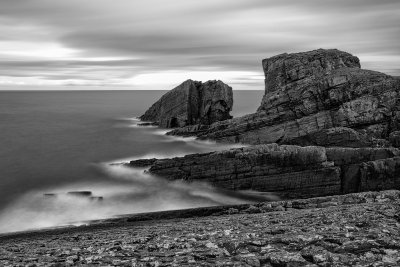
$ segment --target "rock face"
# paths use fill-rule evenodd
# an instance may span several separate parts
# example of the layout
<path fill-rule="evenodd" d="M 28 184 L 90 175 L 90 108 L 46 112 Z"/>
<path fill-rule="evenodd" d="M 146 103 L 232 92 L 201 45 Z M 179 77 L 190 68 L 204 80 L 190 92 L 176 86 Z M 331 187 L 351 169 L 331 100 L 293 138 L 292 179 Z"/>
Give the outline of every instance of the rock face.
<path fill-rule="evenodd" d="M 256 113 L 233 119 L 215 123 L 209 126 L 198 129 L 194 127 L 186 127 L 172 131 L 170 134 L 179 135 L 194 135 L 204 139 L 213 139 L 228 142 L 240 142 L 250 144 L 276 143 L 285 144 L 356 147 L 381 146 L 400 146 L 400 80 L 382 73 L 360 69 L 360 64 L 358 58 L 347 53 L 336 50 L 319 50 L 293 54 L 284 54 L 263 60 L 263 67 L 265 75 L 265 94 Z"/>
<path fill-rule="evenodd" d="M 232 88 L 221 81 L 208 81 L 204 83 L 196 81 L 187 80 L 164 95 L 145 112 L 140 118 L 142 120 L 156 122 L 162 127 L 168 128 L 179 127 L 198 124 L 207 125 L 220 121 L 232 118 L 229 113 L 231 111 L 233 103 Z"/>
<path fill-rule="evenodd" d="M 269 145 L 259 145 L 216 152 L 200 154 L 195 154 L 169 159 L 152 160 L 148 162 L 149 172 L 158 176 L 171 180 L 182 180 L 190 182 L 207 182 L 217 187 L 232 190 L 252 190 L 272 192 L 284 198 L 303 198 L 373 190 L 400 189 L 400 150 L 393 148 L 328 148 L 312 146 L 306 147 L 287 145 L 267 144 Z M 143 167 L 143 161 L 131 161 L 129 165 L 133 167 Z"/>
<path fill-rule="evenodd" d="M 336 50 L 319 50 L 301 53 L 291 54 L 286 53 L 262 60 L 262 65 L 265 76 L 265 94 L 271 93 L 279 90 L 283 90 L 288 84 L 299 81 L 303 79 L 310 78 L 321 77 L 331 72 L 336 69 L 347 67 L 352 68 L 361 68 L 360 63 L 358 58 L 348 53 Z"/>
<path fill-rule="evenodd" d="M 259 145 L 216 152 L 200 154 L 195 154 L 169 159 L 152 160 L 148 162 L 150 173 L 172 180 L 184 180 L 189 182 L 198 181 L 207 182 L 217 187 L 233 190 L 252 190 L 273 192 L 283 198 L 303 198 L 373 190 L 400 189 L 400 150 L 393 148 L 328 148 L 312 146 L 306 147 L 287 145 L 267 144 L 269 145 Z M 143 165 L 143 161 L 133 161 L 129 164 L 134 167 Z"/>

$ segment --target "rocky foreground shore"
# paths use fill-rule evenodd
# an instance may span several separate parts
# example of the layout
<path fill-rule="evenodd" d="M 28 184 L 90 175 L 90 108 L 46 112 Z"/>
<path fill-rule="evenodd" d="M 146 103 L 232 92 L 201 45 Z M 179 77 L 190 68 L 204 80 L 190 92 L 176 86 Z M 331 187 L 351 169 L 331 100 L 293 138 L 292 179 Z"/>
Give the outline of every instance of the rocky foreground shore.
<path fill-rule="evenodd" d="M 127 216 L 88 226 L 14 234 L 0 236 L 0 266 L 58 266 L 81 265 L 144 266 L 400 266 L 400 190 L 389 191 L 360 193 L 298 200 L 271 202 L 224 207 L 199 208 L 190 210 L 163 212 Z"/>

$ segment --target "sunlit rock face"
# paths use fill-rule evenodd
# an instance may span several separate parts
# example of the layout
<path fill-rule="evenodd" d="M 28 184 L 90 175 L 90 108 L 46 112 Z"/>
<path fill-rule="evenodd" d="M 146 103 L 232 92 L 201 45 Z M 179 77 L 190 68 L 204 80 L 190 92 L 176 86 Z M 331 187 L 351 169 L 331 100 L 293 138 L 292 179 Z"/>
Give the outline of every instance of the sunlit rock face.
<path fill-rule="evenodd" d="M 399 146 L 400 114 L 400 79 L 378 72 L 361 69 L 358 58 L 348 53 L 337 50 L 320 50 L 291 54 L 284 54 L 263 60 L 263 68 L 265 75 L 265 94 L 256 113 L 225 121 L 215 123 L 206 128 L 199 131 L 192 127 L 175 130 L 172 134 L 181 135 L 195 135 L 201 138 L 232 142 L 240 142 L 250 144 L 264 144 L 268 143 L 329 146 L 359 147 L 378 146 L 384 147 L 391 146 Z"/>
<path fill-rule="evenodd" d="M 231 118 L 230 113 L 233 103 L 232 88 L 221 81 L 208 81 L 204 83 L 192 80 L 188 80 L 165 94 L 145 112 L 146 113 L 139 118 L 144 121 L 153 121 L 158 123 L 160 127 L 169 128 L 180 127 L 197 124 L 208 125 L 218 121 L 226 120 Z"/>

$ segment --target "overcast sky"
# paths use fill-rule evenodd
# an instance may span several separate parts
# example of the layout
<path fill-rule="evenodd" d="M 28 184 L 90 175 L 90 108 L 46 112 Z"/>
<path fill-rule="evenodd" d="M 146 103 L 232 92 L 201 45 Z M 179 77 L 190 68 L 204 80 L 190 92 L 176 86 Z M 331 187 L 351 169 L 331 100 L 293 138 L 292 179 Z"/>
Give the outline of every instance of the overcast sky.
<path fill-rule="evenodd" d="M 235 89 L 263 89 L 262 59 L 281 53 L 306 51 L 321 48 L 337 48 L 359 56 L 363 68 L 376 70 L 400 76 L 400 0 L 201 0 L 21 0 L 0 0 L 0 88 L 10 84 L 43 85 L 101 85 L 105 88 L 115 88 L 121 84 L 130 89 L 168 89 L 188 78 L 200 80 L 220 79 L 230 84 Z"/>

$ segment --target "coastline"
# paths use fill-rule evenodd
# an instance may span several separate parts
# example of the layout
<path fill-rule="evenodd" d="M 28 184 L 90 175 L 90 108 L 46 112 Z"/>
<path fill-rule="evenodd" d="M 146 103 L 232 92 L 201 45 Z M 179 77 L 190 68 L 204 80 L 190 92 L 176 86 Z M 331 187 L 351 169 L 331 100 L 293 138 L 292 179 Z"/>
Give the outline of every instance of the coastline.
<path fill-rule="evenodd" d="M 400 259 L 400 236 L 397 230 L 400 225 L 399 215 L 400 207 L 400 191 L 391 191 L 357 193 L 317 198 L 214 207 L 125 215 L 118 218 L 95 222 L 91 225 L 17 233 L 4 234 L 0 236 L 0 251 L 3 256 L 0 262 L 6 266 L 19 263 L 43 266 L 57 262 L 63 265 L 100 264 L 131 266 L 196 265 L 209 266 L 231 264 L 250 266 L 260 266 L 260 264 L 271 264 L 265 266 L 314 266 L 311 264 L 364 264 L 373 262 L 392 263 Z"/>
<path fill-rule="evenodd" d="M 256 113 L 233 119 L 229 113 L 232 108 L 232 88 L 220 81 L 199 82 L 188 80 L 167 93 L 151 106 L 140 119 L 161 127 L 176 129 L 166 134 L 212 140 L 218 143 L 245 143 L 247 147 L 221 151 L 192 154 L 181 157 L 159 159 L 155 158 L 131 160 L 126 166 L 148 168 L 147 173 L 172 181 L 191 182 L 206 182 L 217 188 L 236 190 L 252 190 L 276 194 L 286 200 L 123 215 L 104 220 L 88 221 L 86 225 L 0 235 L 1 264 L 11 265 L 45 266 L 49 264 L 74 265 L 91 264 L 133 266 L 183 266 L 187 265 L 216 266 L 298 266 L 389 265 L 400 262 L 400 236 L 398 230 L 400 226 L 400 193 L 398 189 L 400 168 L 400 126 L 398 122 L 397 101 L 392 101 L 393 96 L 397 96 L 399 83 L 393 78 L 384 74 L 361 69 L 359 58 L 342 51 L 321 49 L 296 54 L 284 54 L 263 60 L 263 69 L 266 77 L 265 94 Z M 388 118 L 382 118 L 383 110 L 388 114 Z M 355 94 L 347 95 L 350 88 Z"/>

